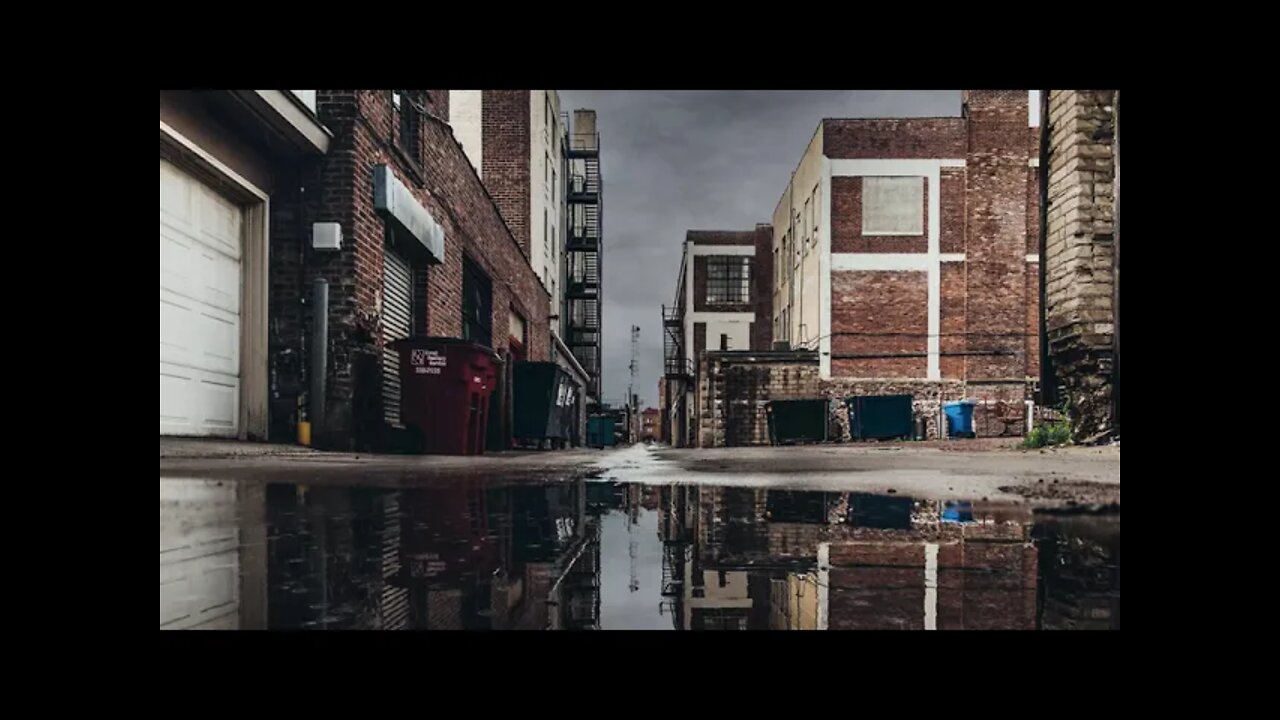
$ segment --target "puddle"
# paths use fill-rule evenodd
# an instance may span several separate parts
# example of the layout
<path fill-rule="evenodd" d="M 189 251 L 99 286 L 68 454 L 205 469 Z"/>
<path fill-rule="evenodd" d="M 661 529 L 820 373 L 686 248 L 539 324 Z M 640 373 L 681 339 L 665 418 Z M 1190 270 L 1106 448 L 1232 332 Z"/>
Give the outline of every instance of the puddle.
<path fill-rule="evenodd" d="M 433 482 L 429 487 L 389 489 L 304 484 L 161 479 L 161 629 L 466 629 L 698 629 L 709 630 L 806 629 L 1120 629 L 1120 515 L 1034 515 L 1024 507 L 961 500 L 935 501 L 863 493 L 693 484 L 468 480 Z"/>

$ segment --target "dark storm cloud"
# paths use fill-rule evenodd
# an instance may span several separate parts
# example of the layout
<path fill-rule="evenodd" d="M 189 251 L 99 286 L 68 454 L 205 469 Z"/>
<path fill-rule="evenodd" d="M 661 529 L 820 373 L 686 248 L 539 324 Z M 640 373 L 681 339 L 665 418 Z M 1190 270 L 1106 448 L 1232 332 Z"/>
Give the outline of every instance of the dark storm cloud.
<path fill-rule="evenodd" d="M 630 326 L 641 326 L 637 393 L 648 406 L 657 403 L 657 381 L 662 371 L 661 305 L 673 301 L 685 231 L 692 229 L 750 230 L 756 223 L 769 222 L 776 204 L 820 120 L 825 117 L 958 116 L 960 109 L 959 91 L 560 91 L 562 109 L 592 108 L 597 111 L 602 147 L 601 167 L 604 185 L 604 398 L 622 401 L 629 382 Z"/>

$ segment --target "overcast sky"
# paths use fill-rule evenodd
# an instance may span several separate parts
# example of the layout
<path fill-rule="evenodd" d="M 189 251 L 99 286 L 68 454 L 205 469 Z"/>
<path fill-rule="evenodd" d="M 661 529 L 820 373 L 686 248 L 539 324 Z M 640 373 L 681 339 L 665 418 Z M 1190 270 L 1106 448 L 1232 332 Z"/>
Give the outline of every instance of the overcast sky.
<path fill-rule="evenodd" d="M 602 145 L 604 272 L 603 286 L 604 362 L 603 396 L 608 401 L 622 401 L 629 382 L 630 326 L 641 327 L 639 367 L 636 391 L 644 405 L 657 405 L 657 382 L 662 372 L 661 306 L 673 301 L 685 232 L 690 229 L 750 230 L 757 223 L 767 222 L 820 119 L 830 117 L 959 116 L 960 91 L 560 91 L 562 109 L 595 108 Z"/>

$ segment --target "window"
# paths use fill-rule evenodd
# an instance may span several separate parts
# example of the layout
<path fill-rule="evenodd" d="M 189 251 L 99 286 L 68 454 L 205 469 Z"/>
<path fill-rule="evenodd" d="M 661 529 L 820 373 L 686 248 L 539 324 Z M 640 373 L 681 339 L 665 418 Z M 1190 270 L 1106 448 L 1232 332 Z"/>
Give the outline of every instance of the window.
<path fill-rule="evenodd" d="M 707 258 L 707 304 L 744 304 L 750 302 L 750 258 L 743 256 L 712 256 Z"/>
<path fill-rule="evenodd" d="M 554 136 L 554 123 L 549 91 L 544 94 L 545 110 L 544 133 L 544 138 L 549 144 Z"/>
<path fill-rule="evenodd" d="M 864 235 L 923 235 L 923 177 L 864 177 L 862 191 L 862 231 Z"/>
<path fill-rule="evenodd" d="M 392 101 L 398 116 L 398 125 L 396 135 L 396 142 L 400 149 L 415 163 L 421 164 L 421 126 L 422 116 L 425 112 L 423 91 L 398 90 L 392 92 Z"/>
<path fill-rule="evenodd" d="M 815 185 L 812 195 L 813 202 L 812 205 L 812 213 L 810 223 L 812 230 L 811 242 L 816 245 L 818 240 L 819 232 L 819 226 L 822 220 L 820 209 L 820 203 L 821 197 L 819 193 L 820 185 Z"/>
<path fill-rule="evenodd" d="M 807 256 L 810 239 L 811 241 L 813 227 L 812 223 L 811 200 L 807 198 L 805 201 L 802 219 L 803 227 L 803 236 L 802 245 L 803 251 Z"/>
<path fill-rule="evenodd" d="M 462 312 L 463 338 L 487 346 L 491 346 L 492 312 L 491 308 L 492 298 L 490 279 L 478 265 L 468 258 L 464 257 L 463 268 L 463 293 Z"/>

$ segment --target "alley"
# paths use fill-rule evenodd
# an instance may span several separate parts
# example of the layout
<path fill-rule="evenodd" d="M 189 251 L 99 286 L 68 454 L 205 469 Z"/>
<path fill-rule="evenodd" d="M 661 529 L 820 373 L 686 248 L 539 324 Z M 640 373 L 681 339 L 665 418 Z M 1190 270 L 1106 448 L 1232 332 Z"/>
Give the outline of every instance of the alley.
<path fill-rule="evenodd" d="M 1119 90 L 414 90 L 376 89 L 328 90 L 165 89 L 160 91 L 160 626 L 162 630 L 974 630 L 1120 629 Z"/>

